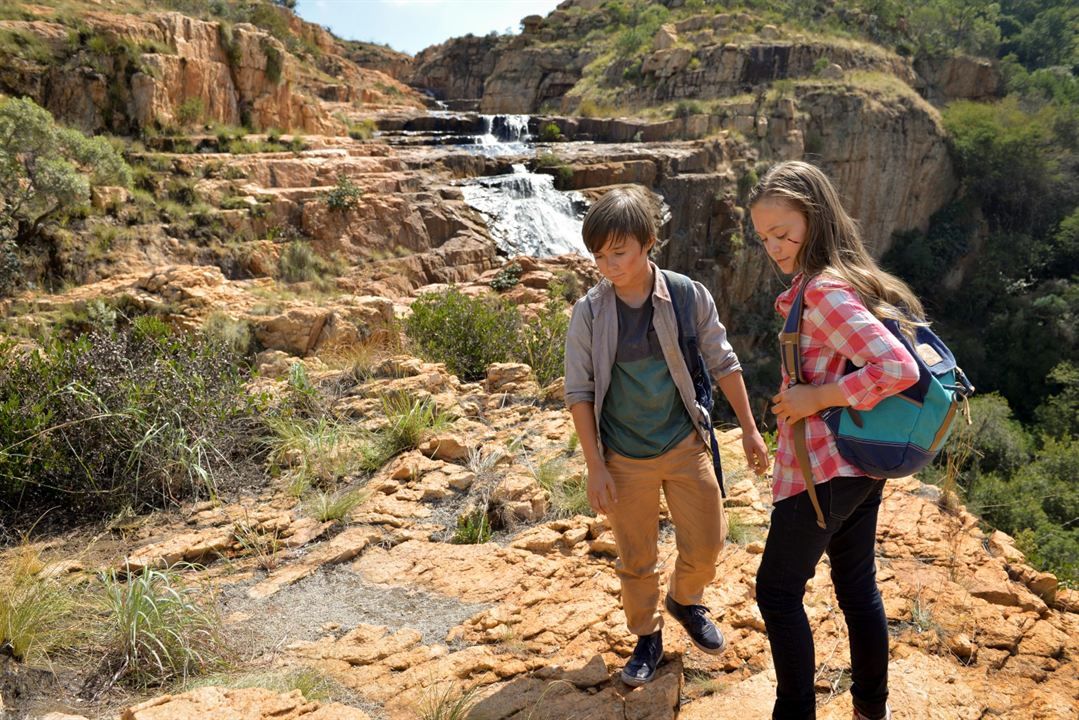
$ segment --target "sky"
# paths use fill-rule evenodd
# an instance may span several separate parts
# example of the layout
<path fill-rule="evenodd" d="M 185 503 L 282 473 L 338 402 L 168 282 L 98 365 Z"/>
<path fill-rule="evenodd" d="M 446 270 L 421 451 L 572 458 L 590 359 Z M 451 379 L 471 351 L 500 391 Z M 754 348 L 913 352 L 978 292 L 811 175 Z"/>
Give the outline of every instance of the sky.
<path fill-rule="evenodd" d="M 547 16 L 561 0 L 299 0 L 295 12 L 304 19 L 327 27 L 340 38 L 390 44 L 393 49 L 413 55 L 427 47 L 465 34 L 484 35 L 492 31 L 516 33 L 520 31 L 520 19 L 533 14 Z"/>

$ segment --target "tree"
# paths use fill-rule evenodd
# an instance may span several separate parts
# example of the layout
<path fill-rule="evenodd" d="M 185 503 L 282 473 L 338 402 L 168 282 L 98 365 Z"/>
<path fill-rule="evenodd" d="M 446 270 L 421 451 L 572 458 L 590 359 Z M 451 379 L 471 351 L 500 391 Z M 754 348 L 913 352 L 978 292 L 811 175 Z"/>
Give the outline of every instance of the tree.
<path fill-rule="evenodd" d="M 10 270 L 15 248 L 29 243 L 48 225 L 60 219 L 65 211 L 89 202 L 91 186 L 108 184 L 129 187 L 131 183 L 131 169 L 104 137 L 88 138 L 77 130 L 56 124 L 51 114 L 29 99 L 12 98 L 0 102 L 0 292 L 10 288 L 14 275 Z"/>

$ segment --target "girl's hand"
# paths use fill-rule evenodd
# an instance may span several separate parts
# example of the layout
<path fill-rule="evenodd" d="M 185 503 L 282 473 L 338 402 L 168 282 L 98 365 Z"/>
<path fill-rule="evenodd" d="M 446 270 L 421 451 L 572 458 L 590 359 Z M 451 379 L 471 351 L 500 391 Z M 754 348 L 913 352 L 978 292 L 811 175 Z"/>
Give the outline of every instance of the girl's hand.
<path fill-rule="evenodd" d="M 742 442 L 749 469 L 759 476 L 764 474 L 767 470 L 769 463 L 768 448 L 759 432 L 755 428 L 749 434 L 743 432 Z"/>
<path fill-rule="evenodd" d="M 591 508 L 598 514 L 607 514 L 610 508 L 617 503 L 617 496 L 614 483 L 606 466 L 601 464 L 596 469 L 589 469 L 587 483 L 587 495 Z"/>
<path fill-rule="evenodd" d="M 776 416 L 787 424 L 791 424 L 801 419 L 814 414 L 828 405 L 821 405 L 821 393 L 819 387 L 807 384 L 798 384 L 782 391 L 772 398 L 773 405 L 772 410 Z"/>

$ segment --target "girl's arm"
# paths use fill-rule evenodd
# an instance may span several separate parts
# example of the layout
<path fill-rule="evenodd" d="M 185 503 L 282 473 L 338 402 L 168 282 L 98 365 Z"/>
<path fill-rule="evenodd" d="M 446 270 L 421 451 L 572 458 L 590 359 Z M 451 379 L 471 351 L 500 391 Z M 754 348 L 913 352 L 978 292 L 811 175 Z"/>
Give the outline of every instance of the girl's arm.
<path fill-rule="evenodd" d="M 811 337 L 815 342 L 828 346 L 861 367 L 834 382 L 817 386 L 806 384 L 794 385 L 773 397 L 773 412 L 790 423 L 830 407 L 851 407 L 861 410 L 870 410 L 884 398 L 902 391 L 918 381 L 919 373 L 918 365 L 908 351 L 862 303 L 855 292 L 847 284 L 829 279 L 818 279 L 806 292 L 806 316 L 813 314 L 811 323 L 804 323 L 813 328 Z"/>

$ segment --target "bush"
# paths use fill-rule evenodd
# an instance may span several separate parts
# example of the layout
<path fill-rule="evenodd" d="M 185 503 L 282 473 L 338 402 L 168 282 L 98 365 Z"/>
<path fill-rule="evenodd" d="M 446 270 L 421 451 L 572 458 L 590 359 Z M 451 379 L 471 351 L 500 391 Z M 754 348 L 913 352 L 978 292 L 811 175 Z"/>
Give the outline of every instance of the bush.
<path fill-rule="evenodd" d="M 202 119 L 204 112 L 203 104 L 200 98 L 189 98 L 180 104 L 177 110 L 177 119 L 180 124 L 186 127 L 196 123 Z"/>
<path fill-rule="evenodd" d="M 674 118 L 684 119 L 694 115 L 699 115 L 705 112 L 704 106 L 699 101 L 693 100 L 680 100 L 674 107 L 672 114 Z"/>
<path fill-rule="evenodd" d="M 361 189 L 347 176 L 341 176 L 338 180 L 336 186 L 332 189 L 323 194 L 323 199 L 331 211 L 345 211 L 357 205 L 362 193 Z"/>
<path fill-rule="evenodd" d="M 213 495 L 224 470 L 234 479 L 258 460 L 261 453 L 258 439 L 262 407 L 246 391 L 233 354 L 201 337 L 176 336 L 159 320 L 143 316 L 121 332 L 95 331 L 69 342 L 54 341 L 27 356 L 6 350 L 0 361 L 0 515 L 11 511 L 26 519 L 28 511 L 55 506 L 70 518 L 85 519 L 126 505 L 135 508 L 162 506 L 192 495 Z"/>
<path fill-rule="evenodd" d="M 359 122 L 349 124 L 349 129 L 348 134 L 352 139 L 361 140 L 367 140 L 372 138 L 377 131 L 377 125 L 372 118 L 365 118 Z"/>
<path fill-rule="evenodd" d="M 543 142 L 556 142 L 562 138 L 561 130 L 557 123 L 552 122 L 542 126 L 540 134 L 540 140 Z"/>
<path fill-rule="evenodd" d="M 511 288 L 517 285 L 523 270 L 520 264 L 516 262 L 511 262 L 506 264 L 492 280 L 489 284 L 493 289 L 500 292 Z"/>
<path fill-rule="evenodd" d="M 594 516 L 587 495 L 587 478 L 580 473 L 568 474 L 565 462 L 562 458 L 554 457 L 545 460 L 533 469 L 533 475 L 539 485 L 548 493 L 550 504 L 549 515 L 558 518 L 572 517 L 576 515 Z"/>
<path fill-rule="evenodd" d="M 540 314 L 532 321 L 522 325 L 516 353 L 519 360 L 530 365 L 538 383 L 543 387 L 564 375 L 564 352 L 566 335 L 569 323 L 569 317 L 565 311 L 565 304 L 561 298 L 553 298 L 547 302 Z"/>
<path fill-rule="evenodd" d="M 307 243 L 301 240 L 293 240 L 280 256 L 278 264 L 278 277 L 282 280 L 290 283 L 308 281 L 318 281 L 331 274 L 333 269 L 330 263 L 315 253 Z"/>
<path fill-rule="evenodd" d="M 493 298 L 472 298 L 453 287 L 443 293 L 426 293 L 413 303 L 411 315 L 405 323 L 406 335 L 422 357 L 428 360 L 445 363 L 449 371 L 469 382 L 484 378 L 488 364 L 509 361 L 511 348 L 516 344 L 520 319 L 515 309 Z"/>

